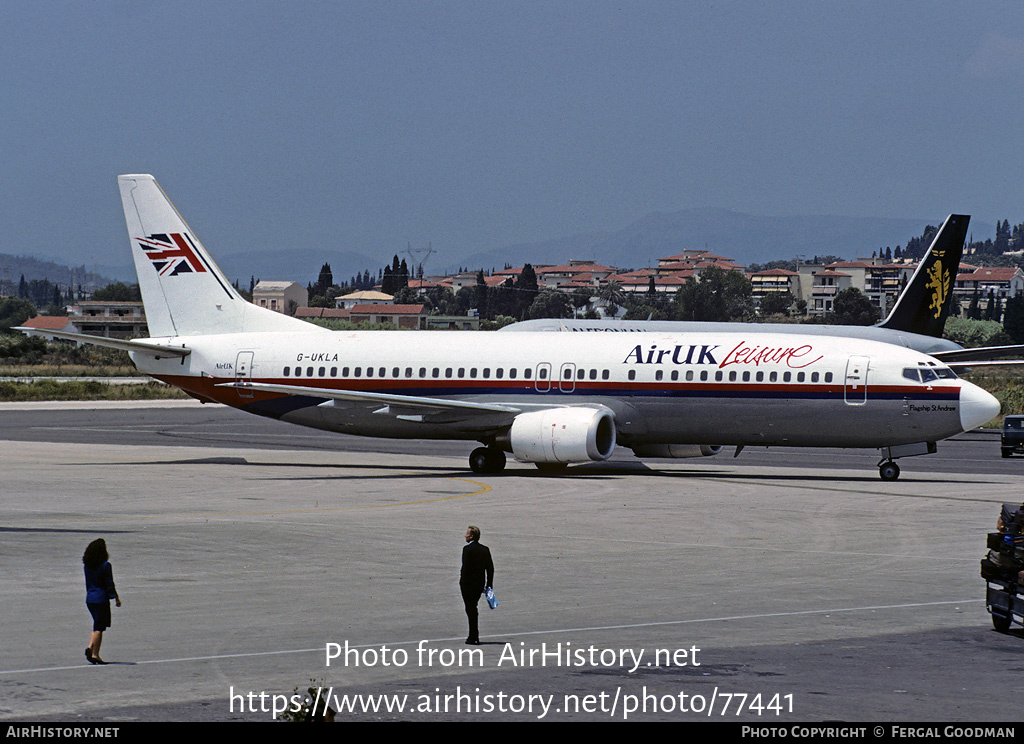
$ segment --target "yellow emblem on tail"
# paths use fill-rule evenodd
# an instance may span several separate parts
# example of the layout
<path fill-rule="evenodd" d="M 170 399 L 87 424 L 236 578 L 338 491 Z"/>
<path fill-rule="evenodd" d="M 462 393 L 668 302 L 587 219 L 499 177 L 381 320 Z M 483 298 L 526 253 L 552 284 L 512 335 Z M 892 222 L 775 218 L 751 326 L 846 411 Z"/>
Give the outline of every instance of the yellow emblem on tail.
<path fill-rule="evenodd" d="M 933 318 L 939 318 L 948 295 L 950 283 L 950 272 L 943 268 L 941 260 L 945 251 L 936 254 L 937 262 L 927 270 L 928 280 L 924 288 L 931 290 L 931 301 L 927 309 L 933 310 Z"/>

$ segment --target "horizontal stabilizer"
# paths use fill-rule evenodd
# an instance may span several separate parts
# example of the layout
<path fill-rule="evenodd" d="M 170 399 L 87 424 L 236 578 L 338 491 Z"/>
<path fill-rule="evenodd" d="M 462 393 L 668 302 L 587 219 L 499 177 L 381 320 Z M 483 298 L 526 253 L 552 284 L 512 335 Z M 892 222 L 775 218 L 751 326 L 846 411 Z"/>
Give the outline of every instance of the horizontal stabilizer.
<path fill-rule="evenodd" d="M 969 369 L 983 367 L 1005 367 L 1020 366 L 1024 365 L 1024 360 L 1016 359 L 1018 360 L 987 360 L 969 361 L 949 362 L 945 365 L 955 370 Z"/>
<path fill-rule="evenodd" d="M 1002 359 L 1008 357 L 1024 355 L 1024 345 L 1008 345 L 1006 346 L 982 347 L 933 352 L 930 356 L 947 363 L 970 361 L 984 361 Z"/>
<path fill-rule="evenodd" d="M 183 346 L 170 346 L 138 340 L 127 340 L 61 331 L 49 330 L 27 327 L 15 327 L 11 330 L 21 331 L 27 335 L 71 341 L 81 344 L 87 344 L 122 350 L 128 352 L 140 352 L 153 355 L 157 357 L 184 357 L 191 354 L 191 349 Z"/>

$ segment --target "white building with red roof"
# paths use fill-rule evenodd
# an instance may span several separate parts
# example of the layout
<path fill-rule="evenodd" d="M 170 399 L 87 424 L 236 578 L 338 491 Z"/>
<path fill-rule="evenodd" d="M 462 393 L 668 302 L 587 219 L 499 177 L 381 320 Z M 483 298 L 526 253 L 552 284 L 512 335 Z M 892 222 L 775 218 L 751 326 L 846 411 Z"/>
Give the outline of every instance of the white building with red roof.
<path fill-rule="evenodd" d="M 800 297 L 800 276 L 799 272 L 778 268 L 753 273 L 749 277 L 752 289 L 752 296 L 758 300 L 769 294 L 786 292 L 790 292 L 796 299 Z"/>
<path fill-rule="evenodd" d="M 58 331 L 77 333 L 81 333 L 81 331 L 71 320 L 68 316 L 49 316 L 41 315 L 31 318 L 22 324 L 23 327 L 39 330 Z"/>
<path fill-rule="evenodd" d="M 957 274 L 954 293 L 962 303 L 969 302 L 976 291 L 981 299 L 987 298 L 991 292 L 994 297 L 1003 300 L 1015 296 L 1024 290 L 1024 272 L 1018 267 L 977 267 L 974 271 Z"/>
<path fill-rule="evenodd" d="M 390 324 L 400 329 L 413 330 L 420 329 L 425 327 L 427 315 L 424 311 L 425 306 L 421 304 L 409 305 L 384 305 L 365 304 L 356 305 L 349 309 L 349 319 L 354 322 L 368 322 L 374 324 Z"/>

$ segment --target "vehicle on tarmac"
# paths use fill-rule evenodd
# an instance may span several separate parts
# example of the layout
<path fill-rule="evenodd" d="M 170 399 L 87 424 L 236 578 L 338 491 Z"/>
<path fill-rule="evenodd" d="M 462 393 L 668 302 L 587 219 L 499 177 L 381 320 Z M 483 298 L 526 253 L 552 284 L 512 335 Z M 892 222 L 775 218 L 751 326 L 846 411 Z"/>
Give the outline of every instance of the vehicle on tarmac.
<path fill-rule="evenodd" d="M 988 554 L 981 562 L 981 575 L 986 581 L 986 606 L 996 630 L 1005 633 L 1015 624 L 1024 626 L 1024 505 L 1003 504 L 997 523 L 997 532 L 989 533 L 987 541 Z"/>
<path fill-rule="evenodd" d="M 1008 415 L 1004 419 L 1001 431 L 1001 454 L 1003 458 L 1009 458 L 1015 453 L 1024 454 L 1024 415 Z"/>

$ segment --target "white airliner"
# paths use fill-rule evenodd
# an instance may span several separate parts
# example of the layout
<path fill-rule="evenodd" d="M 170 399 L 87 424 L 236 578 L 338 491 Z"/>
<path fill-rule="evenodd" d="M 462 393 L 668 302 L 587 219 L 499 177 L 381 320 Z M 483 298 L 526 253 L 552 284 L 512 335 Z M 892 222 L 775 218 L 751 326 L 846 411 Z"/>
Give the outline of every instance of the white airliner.
<path fill-rule="evenodd" d="M 887 317 L 877 324 L 869 326 L 768 323 L 743 323 L 744 334 L 766 333 L 857 338 L 898 345 L 928 354 L 955 369 L 985 366 L 1024 366 L 1021 360 L 1005 361 L 1005 357 L 1024 355 L 1024 345 L 1017 344 L 994 347 L 966 348 L 941 336 L 954 298 L 953 289 L 971 216 L 950 214 L 937 232 L 929 248 Z M 538 319 L 522 321 L 503 327 L 502 332 L 568 331 L 573 332 L 637 332 L 650 331 L 674 333 L 713 332 L 734 332 L 737 324 L 728 322 L 606 319 L 594 320 L 574 318 L 570 319 Z"/>
<path fill-rule="evenodd" d="M 950 214 L 937 232 L 930 246 L 888 316 L 878 324 L 871 326 L 753 323 L 744 324 L 744 333 L 779 333 L 809 336 L 842 336 L 894 344 L 917 350 L 948 362 L 961 358 L 964 351 L 960 345 L 941 336 L 953 297 L 953 286 L 957 275 L 970 216 Z M 542 331 L 608 332 L 628 332 L 651 331 L 689 333 L 696 332 L 733 332 L 737 326 L 733 323 L 696 321 L 624 320 L 610 319 L 592 320 L 575 319 L 538 319 L 519 322 L 503 327 L 501 332 Z M 985 358 L 979 352 L 992 350 L 972 349 L 970 359 Z M 1000 347 L 1000 351 L 1011 349 L 1019 353 L 1024 347 Z"/>
<path fill-rule="evenodd" d="M 620 444 L 641 457 L 683 457 L 717 453 L 723 445 L 880 448 L 880 477 L 893 481 L 900 473 L 895 458 L 935 451 L 935 442 L 981 425 L 999 413 L 999 401 L 931 357 L 911 349 L 857 338 L 747 332 L 742 324 L 714 331 L 584 334 L 393 331 L 377 332 L 333 332 L 246 302 L 231 285 L 150 175 L 123 175 L 119 181 L 130 241 L 152 338 L 124 341 L 48 331 L 36 334 L 127 349 L 138 369 L 200 398 L 300 425 L 365 436 L 479 441 L 468 460 L 476 473 L 502 471 L 507 456 L 557 472 L 568 464 L 606 460 Z"/>

